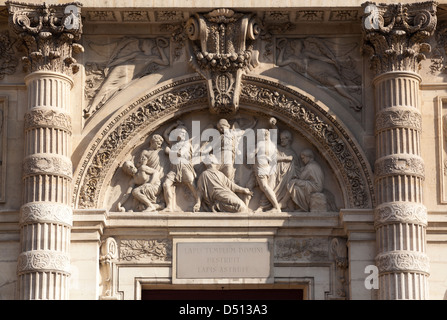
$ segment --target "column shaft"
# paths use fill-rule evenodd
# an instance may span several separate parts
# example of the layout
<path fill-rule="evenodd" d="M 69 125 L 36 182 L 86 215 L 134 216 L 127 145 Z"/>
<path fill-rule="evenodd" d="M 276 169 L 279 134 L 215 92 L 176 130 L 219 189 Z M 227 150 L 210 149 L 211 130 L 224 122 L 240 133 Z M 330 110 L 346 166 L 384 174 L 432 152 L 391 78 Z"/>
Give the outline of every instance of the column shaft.
<path fill-rule="evenodd" d="M 24 193 L 24 204 L 21 208 L 21 248 L 22 252 L 19 258 L 18 274 L 21 299 L 68 299 L 68 282 L 70 261 L 69 252 L 72 221 L 71 194 L 72 165 L 69 157 L 71 153 L 70 94 L 72 81 L 69 77 L 59 73 L 39 71 L 31 74 L 25 78 L 28 91 L 28 107 L 25 119 L 25 155 L 23 167 Z"/>

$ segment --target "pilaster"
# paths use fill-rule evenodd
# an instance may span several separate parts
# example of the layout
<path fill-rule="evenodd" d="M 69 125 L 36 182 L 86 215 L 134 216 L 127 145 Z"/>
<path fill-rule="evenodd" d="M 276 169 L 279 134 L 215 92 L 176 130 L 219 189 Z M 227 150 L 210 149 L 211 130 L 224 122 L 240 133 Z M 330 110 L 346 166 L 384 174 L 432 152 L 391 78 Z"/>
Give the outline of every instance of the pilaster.
<path fill-rule="evenodd" d="M 73 43 L 80 38 L 81 28 L 80 9 L 78 3 L 73 3 L 50 6 L 46 4 L 36 5 L 7 2 L 10 18 L 10 26 L 18 35 L 25 55 L 22 59 L 24 70 L 30 73 L 25 78 L 28 95 L 27 111 L 25 115 L 25 145 L 23 165 L 23 204 L 20 211 L 21 241 L 21 253 L 18 260 L 19 299 L 68 299 L 68 278 L 70 274 L 70 235 L 72 226 L 71 185 L 72 178 L 71 145 L 70 91 L 73 85 L 71 75 L 78 70 L 72 53 L 82 51 L 82 47 Z"/>
<path fill-rule="evenodd" d="M 424 52 L 430 51 L 430 47 L 425 41 L 432 35 L 436 25 L 436 2 L 430 2 L 403 4 L 378 5 L 368 2 L 363 5 L 365 12 L 363 20 L 364 42 L 364 51 L 370 54 L 371 67 L 376 73 L 374 80 L 376 118 L 375 123 L 376 149 L 375 174 L 375 184 L 377 205 L 374 211 L 374 220 L 378 253 L 375 260 L 379 271 L 379 299 L 428 299 L 427 279 L 429 274 L 429 264 L 426 248 L 427 213 L 423 201 L 424 162 L 421 156 L 420 142 L 422 119 L 419 92 L 421 79 L 418 73 L 420 61 L 425 59 Z"/>

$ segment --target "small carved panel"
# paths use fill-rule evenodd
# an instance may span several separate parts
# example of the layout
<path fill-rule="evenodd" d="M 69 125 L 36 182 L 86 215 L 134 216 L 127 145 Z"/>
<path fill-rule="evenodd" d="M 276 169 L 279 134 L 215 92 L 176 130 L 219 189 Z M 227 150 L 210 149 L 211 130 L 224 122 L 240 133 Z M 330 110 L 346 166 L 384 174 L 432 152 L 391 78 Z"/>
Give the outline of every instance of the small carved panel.
<path fill-rule="evenodd" d="M 280 261 L 295 262 L 322 261 L 327 261 L 329 258 L 329 246 L 327 238 L 286 238 L 284 239 L 277 239 L 275 242 L 274 255 L 275 261 L 280 262 Z"/>
<path fill-rule="evenodd" d="M 172 253 L 172 244 L 171 240 L 165 239 L 123 239 L 119 241 L 119 261 L 136 262 L 154 262 L 171 261 Z"/>

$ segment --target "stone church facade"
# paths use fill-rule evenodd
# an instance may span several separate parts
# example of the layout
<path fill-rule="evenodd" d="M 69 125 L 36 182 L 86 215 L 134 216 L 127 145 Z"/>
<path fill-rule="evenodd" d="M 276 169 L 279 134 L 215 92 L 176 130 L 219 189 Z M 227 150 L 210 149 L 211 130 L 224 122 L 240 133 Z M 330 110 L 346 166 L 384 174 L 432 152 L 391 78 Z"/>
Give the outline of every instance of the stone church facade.
<path fill-rule="evenodd" d="M 447 299 L 447 169 L 446 2 L 388 3 L 349 1 L 328 7 L 322 2 L 295 1 L 292 7 L 276 1 L 238 1 L 224 7 L 197 0 L 194 6 L 177 1 L 149 6 L 140 1 L 84 1 L 68 3 L 0 1 L 0 273 L 0 299 L 105 299 L 126 300 L 143 299 L 160 292 L 231 290 L 267 292 L 294 292 L 308 300 Z"/>

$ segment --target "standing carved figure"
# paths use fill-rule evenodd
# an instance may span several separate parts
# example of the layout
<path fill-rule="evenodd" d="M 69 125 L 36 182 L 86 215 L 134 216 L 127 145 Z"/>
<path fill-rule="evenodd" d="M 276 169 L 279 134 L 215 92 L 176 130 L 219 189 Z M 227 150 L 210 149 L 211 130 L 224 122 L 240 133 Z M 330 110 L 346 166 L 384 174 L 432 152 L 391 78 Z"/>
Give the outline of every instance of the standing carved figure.
<path fill-rule="evenodd" d="M 181 183 L 187 186 L 191 192 L 195 200 L 195 206 L 200 201 L 198 197 L 197 189 L 194 181 L 196 177 L 196 173 L 193 166 L 193 145 L 191 139 L 187 139 L 188 135 L 186 128 L 181 121 L 177 121 L 166 128 L 164 132 L 164 137 L 169 146 L 165 150 L 166 154 L 168 154 L 171 164 L 171 168 L 166 177 L 163 187 L 166 204 L 164 211 L 168 211 L 171 212 L 176 210 L 175 184 Z M 176 141 L 173 145 L 172 141 Z"/>
<path fill-rule="evenodd" d="M 212 155 L 210 155 L 205 163 L 207 169 L 201 174 L 198 180 L 198 184 L 199 200 L 203 199 L 203 203 L 198 203 L 194 206 L 194 211 L 199 211 L 201 204 L 205 211 L 222 212 L 244 212 L 248 211 L 248 208 L 244 202 L 238 196 L 236 192 L 248 195 L 254 194 L 247 188 L 244 188 L 236 184 L 226 177 L 227 176 L 218 170 L 218 161 L 216 157 Z"/>
<path fill-rule="evenodd" d="M 277 166 L 277 149 L 270 139 L 270 133 L 268 129 L 261 129 L 262 134 L 260 135 L 262 140 L 259 141 L 255 152 L 256 154 L 255 159 L 254 172 L 258 186 L 265 195 L 272 205 L 273 207 L 272 211 L 276 211 L 280 212 L 281 208 L 279 204 L 275 193 L 271 185 L 271 179 L 276 174 Z M 256 211 L 262 210 L 261 205 Z"/>
<path fill-rule="evenodd" d="M 321 167 L 314 159 L 314 155 L 312 151 L 308 149 L 306 149 L 301 152 L 301 159 L 305 165 L 300 172 L 298 179 L 293 179 L 288 183 L 288 188 L 292 199 L 297 206 L 299 211 L 310 211 L 311 207 L 311 195 L 314 193 L 319 193 L 323 192 L 324 174 Z"/>

